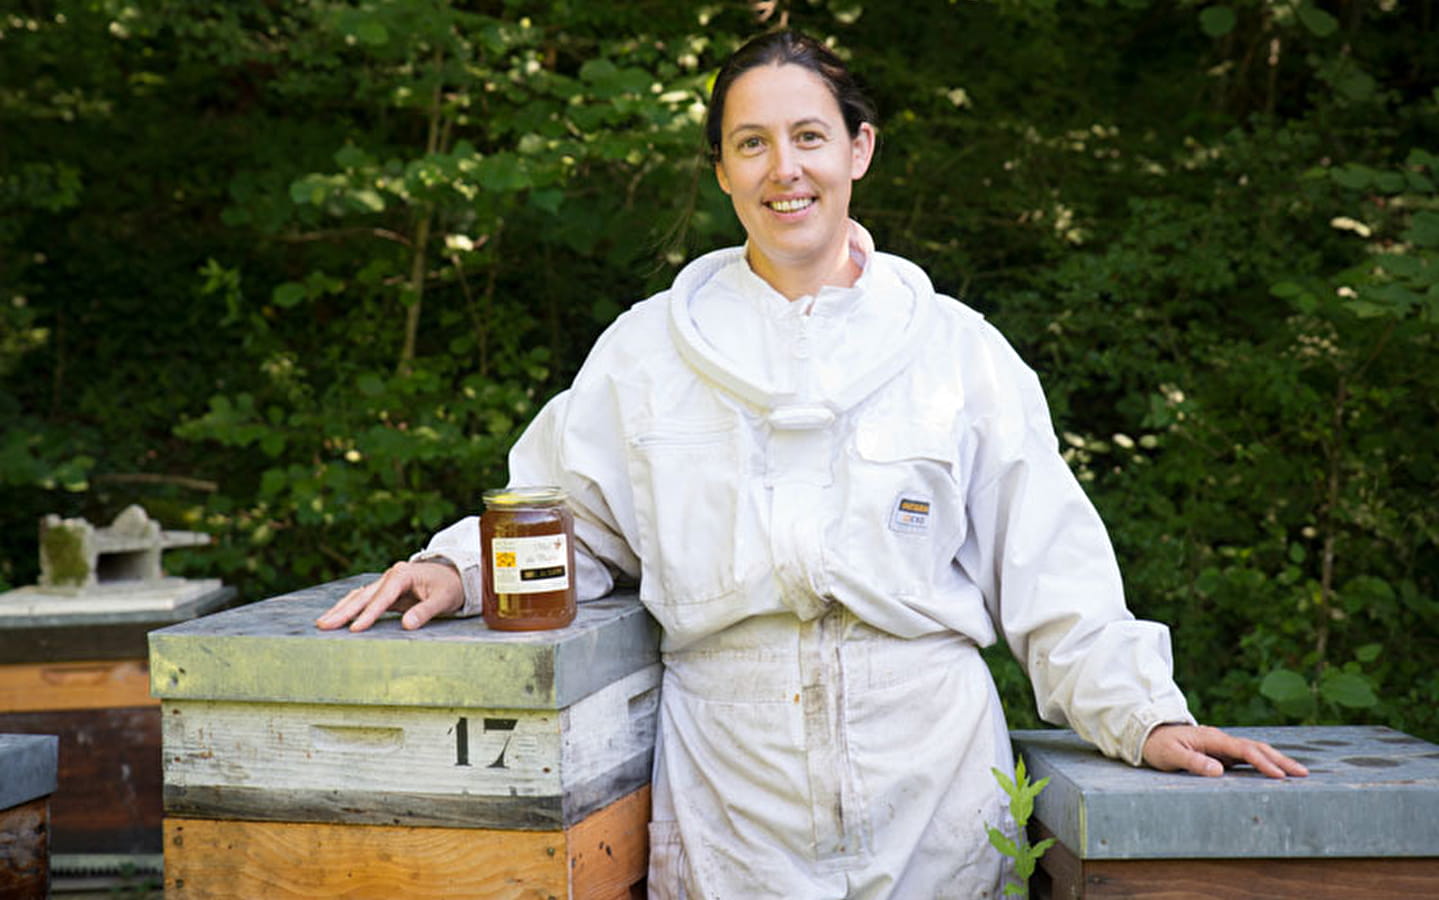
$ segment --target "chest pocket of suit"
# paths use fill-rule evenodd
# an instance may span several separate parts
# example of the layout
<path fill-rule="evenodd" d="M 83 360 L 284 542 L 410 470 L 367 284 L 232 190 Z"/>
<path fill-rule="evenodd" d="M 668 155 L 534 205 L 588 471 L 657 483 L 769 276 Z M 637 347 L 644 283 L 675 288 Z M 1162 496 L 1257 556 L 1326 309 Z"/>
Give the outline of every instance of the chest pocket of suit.
<path fill-rule="evenodd" d="M 861 421 L 856 428 L 841 538 L 853 566 L 877 589 L 903 595 L 925 593 L 938 567 L 948 566 L 948 558 L 962 542 L 966 530 L 963 477 L 956 430 L 951 424 L 886 418 Z"/>
<path fill-rule="evenodd" d="M 735 590 L 738 547 L 739 492 L 745 480 L 740 453 L 740 428 L 731 420 L 704 420 L 695 422 L 667 424 L 635 435 L 629 442 L 629 470 L 634 487 L 644 581 L 657 577 L 664 593 L 660 601 L 668 605 L 702 602 Z"/>

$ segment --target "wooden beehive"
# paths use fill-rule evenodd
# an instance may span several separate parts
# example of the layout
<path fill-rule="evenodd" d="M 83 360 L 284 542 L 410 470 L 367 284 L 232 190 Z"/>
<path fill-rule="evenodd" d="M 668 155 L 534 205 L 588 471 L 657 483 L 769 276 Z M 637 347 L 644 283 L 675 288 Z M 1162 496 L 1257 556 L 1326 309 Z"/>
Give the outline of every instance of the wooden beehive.
<path fill-rule="evenodd" d="M 1439 747 L 1392 729 L 1375 726 L 1230 728 L 1229 733 L 1266 741 L 1307 765 L 1309 777 L 1274 780 L 1242 766 L 1217 779 L 1132 768 L 1104 757 L 1069 731 L 1015 731 L 1012 736 L 1033 780 L 1051 779 L 1036 801 L 1034 838 L 1053 836 L 1059 841 L 1041 859 L 1040 895 L 1058 898 L 1107 897 L 1373 898 L 1439 896 Z"/>
<path fill-rule="evenodd" d="M 602 833 L 612 861 L 619 835 L 627 835 L 625 873 L 606 870 L 599 881 L 618 890 L 641 878 L 660 671 L 657 628 L 634 596 L 618 596 L 583 604 L 572 626 L 548 632 L 495 632 L 477 618 L 440 620 L 406 632 L 388 616 L 366 632 L 318 631 L 313 620 L 347 592 L 372 576 L 357 576 L 155 631 L 150 635 L 152 692 L 162 699 L 166 883 L 181 896 L 232 896 L 236 877 L 374 883 L 377 897 L 399 884 L 426 880 L 425 896 L 473 896 L 475 881 L 512 869 L 508 882 L 519 897 L 542 881 L 553 896 L 567 896 L 588 834 Z M 270 849 L 294 871 L 269 873 L 262 858 L 242 864 L 238 834 L 250 857 Z M 269 896 L 305 896 L 314 887 L 270 885 L 259 892 Z"/>
<path fill-rule="evenodd" d="M 159 864 L 162 825 L 160 704 L 149 692 L 147 633 L 151 630 L 184 621 L 225 606 L 236 591 L 215 581 L 193 582 L 173 579 L 91 594 L 55 594 L 35 586 L 19 588 L 0 595 L 0 732 L 54 735 L 59 738 L 58 787 L 50 802 L 51 864 L 58 878 L 73 869 L 89 869 L 102 862 L 144 867 Z"/>
<path fill-rule="evenodd" d="M 57 787 L 58 740 L 55 736 L 0 734 L 0 896 L 20 900 L 41 900 L 49 895 L 49 799 Z"/>

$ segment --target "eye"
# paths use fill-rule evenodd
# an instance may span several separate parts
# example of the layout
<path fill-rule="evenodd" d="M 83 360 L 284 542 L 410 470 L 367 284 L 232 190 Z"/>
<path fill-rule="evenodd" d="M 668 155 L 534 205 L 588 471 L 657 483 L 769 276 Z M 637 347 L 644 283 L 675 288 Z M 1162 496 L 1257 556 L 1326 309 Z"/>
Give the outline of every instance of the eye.
<path fill-rule="evenodd" d="M 763 148 L 763 140 L 758 136 L 752 135 L 740 139 L 737 145 L 737 150 L 743 153 L 752 153 Z"/>
<path fill-rule="evenodd" d="M 820 132 L 812 130 L 801 131 L 797 136 L 797 141 L 801 146 L 808 147 L 818 146 L 826 141 L 826 136 Z"/>

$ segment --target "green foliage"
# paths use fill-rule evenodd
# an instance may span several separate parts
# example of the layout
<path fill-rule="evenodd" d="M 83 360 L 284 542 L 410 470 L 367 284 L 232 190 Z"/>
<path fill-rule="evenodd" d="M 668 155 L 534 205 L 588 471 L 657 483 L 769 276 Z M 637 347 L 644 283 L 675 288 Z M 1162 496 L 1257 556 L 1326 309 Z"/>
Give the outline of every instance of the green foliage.
<path fill-rule="evenodd" d="M 1049 782 L 1048 776 L 1031 784 L 1022 756 L 1016 760 L 1014 779 L 995 767 L 991 769 L 993 776 L 1010 800 L 1009 809 L 1019 836 L 1018 841 L 992 825 L 986 826 L 990 843 L 999 852 L 1013 861 L 1015 874 L 1019 880 L 1005 885 L 1004 896 L 1028 896 L 1028 885 L 1038 861 L 1055 842 L 1055 838 L 1047 838 L 1032 845 L 1026 838 L 1028 822 L 1033 812 L 1034 800 Z"/>
<path fill-rule="evenodd" d="M 20 0 L 0 21 L 0 240 L 0 588 L 35 580 L 37 520 L 46 512 L 105 521 L 135 501 L 169 524 L 216 534 L 213 546 L 172 556 L 180 569 L 224 577 L 249 598 L 388 564 L 504 478 L 504 452 L 521 427 L 568 380 L 601 329 L 632 302 L 667 283 L 684 258 L 742 238 L 700 152 L 704 89 L 718 62 L 745 37 L 786 17 L 855 59 L 881 109 L 881 151 L 854 204 L 881 246 L 922 263 L 940 287 L 988 314 L 1043 376 L 1065 452 L 1111 528 L 1137 614 L 1173 625 L 1178 675 L 1200 717 L 1220 722 L 1378 722 L 1439 740 L 1436 634 L 1436 323 L 1439 312 L 1439 39 L 1422 3 L 1332 4 L 1254 0 L 1200 3 L 921 0 L 893 8 L 847 0 L 604 4 L 234 0 Z M 1000 648 L 987 652 L 1014 724 L 1036 724 L 1024 675 Z"/>

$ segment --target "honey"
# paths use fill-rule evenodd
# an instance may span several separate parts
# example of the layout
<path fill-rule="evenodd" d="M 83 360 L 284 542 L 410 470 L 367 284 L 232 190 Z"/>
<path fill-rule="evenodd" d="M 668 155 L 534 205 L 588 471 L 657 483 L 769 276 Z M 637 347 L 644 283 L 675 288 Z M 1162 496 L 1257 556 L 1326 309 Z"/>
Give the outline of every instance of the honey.
<path fill-rule="evenodd" d="M 479 524 L 486 569 L 483 599 L 483 619 L 495 630 L 520 631 L 560 628 L 572 623 L 576 613 L 574 573 L 573 515 L 566 504 L 566 493 L 558 487 L 510 487 L 487 491 L 483 496 L 485 508 Z"/>

